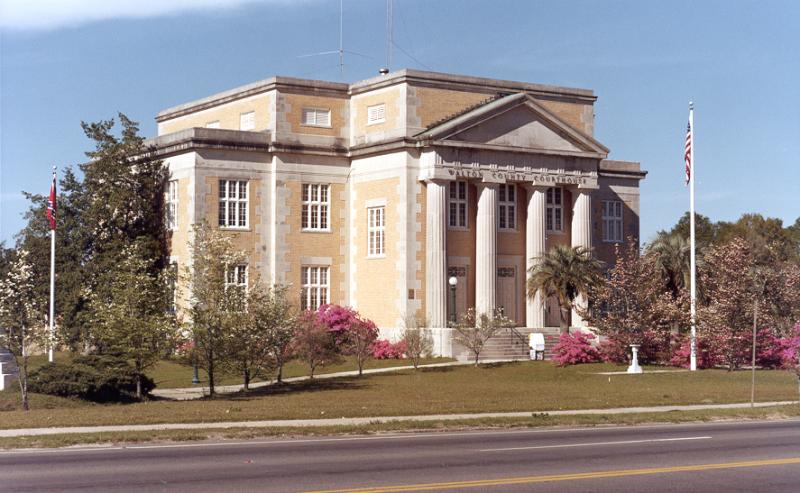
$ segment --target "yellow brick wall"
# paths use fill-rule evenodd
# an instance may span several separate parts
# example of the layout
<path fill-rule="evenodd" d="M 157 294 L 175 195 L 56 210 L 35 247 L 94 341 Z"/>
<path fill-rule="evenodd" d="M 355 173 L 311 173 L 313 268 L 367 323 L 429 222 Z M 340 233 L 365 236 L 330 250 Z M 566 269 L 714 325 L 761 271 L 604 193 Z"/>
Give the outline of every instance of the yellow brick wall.
<path fill-rule="evenodd" d="M 396 87 L 376 94 L 370 94 L 360 95 L 353 98 L 351 103 L 355 117 L 351 131 L 352 135 L 356 137 L 378 132 L 384 132 L 396 129 L 396 122 L 401 109 L 398 105 L 398 99 L 401 95 L 401 91 L 400 87 Z M 385 122 L 368 125 L 368 107 L 376 105 L 381 103 L 385 104 Z"/>
<path fill-rule="evenodd" d="M 426 128 L 438 121 L 460 112 L 465 109 L 489 98 L 492 94 L 458 91 L 442 89 L 424 88 L 421 87 L 416 89 L 418 104 L 416 110 L 417 117 L 419 117 L 421 126 Z"/>
<path fill-rule="evenodd" d="M 590 136 L 593 134 L 593 126 L 591 121 L 586 121 L 586 110 L 587 105 L 564 102 L 560 101 L 544 100 L 537 100 L 540 104 L 570 125 L 576 129 Z M 591 115 L 591 109 L 588 114 Z"/>
<path fill-rule="evenodd" d="M 398 293 L 396 283 L 397 277 L 406 274 L 397 271 L 396 261 L 397 226 L 399 221 L 397 206 L 398 200 L 397 191 L 399 177 L 352 184 L 356 199 L 353 205 L 355 227 L 356 255 L 354 256 L 357 305 L 360 313 L 373 321 L 380 327 L 394 327 L 398 319 L 405 314 L 398 313 L 397 305 L 398 296 L 407 296 L 407 293 Z M 386 256 L 382 258 L 367 258 L 367 200 L 386 198 L 385 216 L 386 222 L 385 238 Z"/>
<path fill-rule="evenodd" d="M 255 111 L 255 126 L 254 131 L 263 131 L 268 129 L 271 118 L 270 111 L 270 104 L 274 95 L 273 91 L 251 97 L 234 101 L 205 110 L 162 122 L 159 125 L 159 136 L 193 127 L 205 127 L 207 123 L 214 121 L 220 121 L 219 129 L 239 130 L 241 113 Z"/>
<path fill-rule="evenodd" d="M 329 272 L 330 302 L 336 304 L 344 304 L 345 294 L 340 288 L 346 274 L 344 268 L 346 260 L 341 249 L 346 239 L 342 237 L 341 232 L 343 213 L 346 207 L 346 202 L 340 199 L 345 188 L 344 184 L 330 184 L 329 196 L 330 200 L 329 220 L 330 232 L 302 231 L 302 181 L 293 180 L 277 184 L 289 189 L 289 199 L 287 205 L 290 211 L 287 219 L 289 228 L 286 235 L 287 249 L 285 260 L 289 266 L 286 275 L 287 284 L 291 284 L 292 292 L 299 304 L 301 280 L 301 257 L 330 257 L 332 261 Z"/>
<path fill-rule="evenodd" d="M 285 115 L 285 119 L 290 125 L 291 133 L 304 134 L 323 135 L 339 137 L 342 135 L 342 130 L 346 127 L 347 123 L 344 117 L 344 109 L 348 103 L 347 99 L 307 95 L 303 94 L 284 94 L 285 101 L 290 107 L 289 113 Z M 312 108 L 329 109 L 331 113 L 331 128 L 302 125 L 302 112 L 303 108 Z"/>

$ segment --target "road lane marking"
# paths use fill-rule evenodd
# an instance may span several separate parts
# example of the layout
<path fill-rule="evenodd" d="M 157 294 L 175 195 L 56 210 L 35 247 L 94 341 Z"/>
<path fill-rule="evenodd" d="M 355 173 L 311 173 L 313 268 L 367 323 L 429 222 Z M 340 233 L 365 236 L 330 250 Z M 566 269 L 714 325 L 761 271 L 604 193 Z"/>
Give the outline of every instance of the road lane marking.
<path fill-rule="evenodd" d="M 716 470 L 759 467 L 777 465 L 800 464 L 800 457 L 792 458 L 747 461 L 652 468 L 600 471 L 594 472 L 507 478 L 451 482 L 414 484 L 389 486 L 311 491 L 306 493 L 394 493 L 424 491 L 458 489 L 493 486 L 503 486 L 588 479 L 598 479 L 619 477 Z"/>
<path fill-rule="evenodd" d="M 561 444 L 534 446 L 482 449 L 478 452 L 491 452 L 514 451 L 526 450 L 547 449 L 559 448 L 582 447 L 613 445 L 636 444 L 648 443 L 667 442 L 702 440 L 711 439 L 711 436 L 697 436 L 693 437 L 683 437 L 655 439 L 647 439 L 620 441 L 594 442 L 567 444 Z"/>

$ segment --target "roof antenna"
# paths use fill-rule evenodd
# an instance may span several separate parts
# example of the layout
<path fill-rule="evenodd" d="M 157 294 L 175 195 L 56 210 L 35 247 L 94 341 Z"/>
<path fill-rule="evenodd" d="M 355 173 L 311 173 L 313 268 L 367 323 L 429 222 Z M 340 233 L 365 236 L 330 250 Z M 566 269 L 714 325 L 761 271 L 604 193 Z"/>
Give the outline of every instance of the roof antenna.
<path fill-rule="evenodd" d="M 339 61 L 340 76 L 343 81 L 344 79 L 344 54 L 347 53 L 360 56 L 367 58 L 372 58 L 361 53 L 343 49 L 343 0 L 339 0 L 339 46 L 338 50 L 332 51 L 327 51 L 303 55 L 298 56 L 297 58 L 304 58 L 327 55 L 331 55 L 335 54 L 338 55 Z"/>
<path fill-rule="evenodd" d="M 387 71 L 391 69 L 392 62 L 393 40 L 393 0 L 387 0 L 387 63 L 386 67 Z"/>

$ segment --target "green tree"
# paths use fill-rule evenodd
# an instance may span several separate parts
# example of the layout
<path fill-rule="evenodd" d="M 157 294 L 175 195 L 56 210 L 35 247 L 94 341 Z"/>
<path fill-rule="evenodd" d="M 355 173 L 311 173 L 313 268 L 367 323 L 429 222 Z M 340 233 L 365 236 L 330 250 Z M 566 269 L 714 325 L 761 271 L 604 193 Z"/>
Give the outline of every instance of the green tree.
<path fill-rule="evenodd" d="M 664 282 L 668 290 L 676 297 L 681 291 L 689 288 L 690 282 L 690 246 L 687 238 L 674 234 L 660 232 L 652 243 L 646 244 L 645 251 L 646 257 L 652 262 L 657 274 Z"/>
<path fill-rule="evenodd" d="M 230 351 L 226 346 L 234 329 L 243 323 L 243 305 L 245 301 L 241 289 L 229 289 L 226 280 L 231 267 L 242 263 L 245 258 L 244 254 L 234 248 L 231 236 L 203 224 L 193 226 L 194 239 L 191 245 L 192 262 L 191 267 L 185 266 L 183 275 L 190 291 L 189 326 L 194 344 L 193 357 L 199 366 L 204 369 L 208 377 L 210 396 L 215 395 L 215 377 L 219 367 L 224 366 Z"/>
<path fill-rule="evenodd" d="M 501 311 L 497 311 L 491 316 L 485 313 L 477 314 L 474 308 L 468 309 L 454 329 L 453 337 L 456 342 L 468 350 L 472 356 L 476 367 L 478 366 L 480 355 L 488 341 L 504 328 L 513 327 L 514 323 L 503 316 Z"/>
<path fill-rule="evenodd" d="M 231 330 L 227 337 L 227 353 L 233 368 L 242 375 L 244 389 L 249 391 L 249 385 L 252 380 L 274 369 L 280 374 L 285 361 L 286 349 L 291 341 L 295 328 L 295 315 L 286 295 L 286 288 L 280 286 L 273 288 L 266 287 L 259 281 L 254 281 L 246 293 L 246 312 L 242 314 L 241 323 L 232 325 Z"/>
<path fill-rule="evenodd" d="M 581 293 L 587 293 L 595 286 L 601 282 L 600 272 L 603 266 L 602 262 L 593 258 L 590 250 L 582 247 L 570 247 L 562 245 L 558 245 L 536 259 L 536 264 L 528 271 L 527 289 L 528 297 L 533 298 L 537 290 L 541 290 L 544 297 L 556 296 L 560 312 L 560 327 L 562 333 L 568 333 L 570 312 L 577 296 Z"/>
<path fill-rule="evenodd" d="M 25 411 L 29 410 L 28 391 L 28 362 L 31 350 L 36 347 L 41 348 L 53 343 L 50 339 L 44 316 L 44 304 L 35 289 L 35 274 L 29 259 L 29 253 L 24 250 L 19 250 L 7 273 L 0 282 L 0 346 L 5 346 L 12 354 L 19 369 L 22 406 Z"/>
<path fill-rule="evenodd" d="M 164 223 L 164 189 L 168 174 L 163 162 L 155 157 L 153 150 L 146 147 L 143 138 L 138 135 L 138 124 L 120 113 L 118 136 L 114 120 L 81 124 L 85 133 L 95 144 L 95 149 L 87 153 L 89 161 L 79 166 L 84 176 L 82 188 L 83 200 L 80 218 L 86 240 L 83 283 L 88 291 L 103 298 L 111 298 L 104 290 L 109 289 L 118 273 L 119 261 L 128 245 L 136 243 L 141 258 L 148 259 L 150 274 L 157 275 L 168 265 L 166 234 Z M 87 308 L 85 320 L 92 320 L 97 316 Z"/>
<path fill-rule="evenodd" d="M 133 362 L 136 373 L 136 398 L 142 399 L 142 375 L 172 349 L 176 330 L 174 316 L 169 313 L 169 300 L 167 291 L 169 270 L 154 271 L 151 260 L 142 256 L 138 245 L 134 244 L 123 251 L 114 276 L 105 290 L 89 295 L 89 309 L 94 315 L 94 336 L 97 343 L 106 352 L 122 355 Z"/>

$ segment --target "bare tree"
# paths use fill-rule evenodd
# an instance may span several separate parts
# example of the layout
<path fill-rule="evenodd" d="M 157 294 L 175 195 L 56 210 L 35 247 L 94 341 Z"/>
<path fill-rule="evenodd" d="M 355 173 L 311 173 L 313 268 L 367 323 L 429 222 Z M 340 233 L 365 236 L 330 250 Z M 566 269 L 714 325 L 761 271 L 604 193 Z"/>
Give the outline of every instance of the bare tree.
<path fill-rule="evenodd" d="M 428 324 L 426 320 L 421 320 L 412 315 L 404 318 L 404 323 L 405 327 L 401 337 L 406 346 L 406 353 L 416 370 L 418 368 L 421 358 L 430 356 L 433 349 L 433 339 L 430 330 L 426 328 Z"/>
<path fill-rule="evenodd" d="M 479 358 L 487 341 L 497 334 L 501 329 L 513 326 L 513 322 L 503 316 L 501 312 L 496 312 L 493 317 L 483 313 L 477 316 L 475 310 L 470 308 L 455 328 L 454 340 L 469 350 L 474 357 L 475 366 L 478 365 Z"/>

